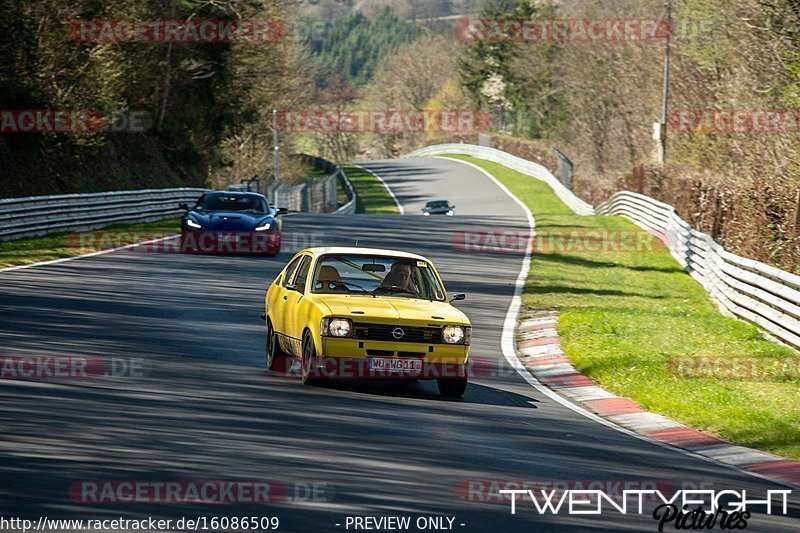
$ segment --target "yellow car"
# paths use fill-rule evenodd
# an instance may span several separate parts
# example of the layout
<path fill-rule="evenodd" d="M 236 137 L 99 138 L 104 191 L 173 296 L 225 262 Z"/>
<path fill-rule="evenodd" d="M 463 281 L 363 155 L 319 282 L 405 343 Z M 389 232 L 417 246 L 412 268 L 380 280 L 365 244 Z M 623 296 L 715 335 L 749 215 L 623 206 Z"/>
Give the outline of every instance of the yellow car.
<path fill-rule="evenodd" d="M 395 251 L 354 247 L 308 248 L 297 253 L 269 287 L 265 298 L 266 344 L 266 364 L 271 370 L 282 355 L 301 359 L 301 376 L 304 383 L 313 384 L 335 377 L 436 379 L 440 394 L 457 398 L 465 393 L 468 377 L 467 368 L 472 331 L 469 320 L 463 312 L 451 305 L 452 301 L 465 299 L 462 293 L 449 300 L 438 272 L 430 261 L 419 255 Z"/>

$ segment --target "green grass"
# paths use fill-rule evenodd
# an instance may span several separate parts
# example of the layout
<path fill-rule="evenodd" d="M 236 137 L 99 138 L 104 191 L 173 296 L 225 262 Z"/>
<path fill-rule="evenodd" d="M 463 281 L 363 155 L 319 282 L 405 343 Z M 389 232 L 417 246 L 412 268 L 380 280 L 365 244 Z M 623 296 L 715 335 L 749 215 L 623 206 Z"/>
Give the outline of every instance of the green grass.
<path fill-rule="evenodd" d="M 309 166 L 306 174 L 308 178 L 322 178 L 329 177 L 330 173 L 322 169 L 313 166 Z"/>
<path fill-rule="evenodd" d="M 83 233 L 61 233 L 44 236 L 0 242 L 0 268 L 28 264 L 79 255 L 102 249 L 110 248 L 120 244 L 131 244 L 133 237 L 139 242 L 180 232 L 180 219 L 168 220 L 137 224 L 119 224 L 106 227 L 102 229 Z M 122 235 L 109 233 L 108 238 L 104 240 L 99 232 L 108 232 L 127 233 L 136 232 L 140 235 Z M 95 239 L 87 238 L 87 234 L 95 234 Z"/>
<path fill-rule="evenodd" d="M 684 272 L 662 244 L 652 237 L 630 251 L 592 251 L 580 246 L 544 246 L 537 237 L 522 302 L 527 311 L 556 309 L 559 313 L 559 330 L 564 350 L 576 367 L 612 392 L 633 399 L 643 407 L 728 440 L 795 459 L 800 459 L 800 380 L 692 379 L 671 374 L 668 363 L 671 357 L 698 356 L 727 360 L 733 357 L 794 357 L 794 351 L 765 339 L 754 325 L 722 316 L 703 288 Z M 495 176 L 532 210 L 538 233 L 553 242 L 552 235 L 596 230 L 642 236 L 641 230 L 623 217 L 575 216 L 544 183 L 494 163 L 463 156 L 451 156 L 477 164 Z"/>
<path fill-rule="evenodd" d="M 356 212 L 364 214 L 400 214 L 393 199 L 381 182 L 368 172 L 360 168 L 348 165 L 343 165 L 342 167 L 355 190 L 357 195 Z"/>

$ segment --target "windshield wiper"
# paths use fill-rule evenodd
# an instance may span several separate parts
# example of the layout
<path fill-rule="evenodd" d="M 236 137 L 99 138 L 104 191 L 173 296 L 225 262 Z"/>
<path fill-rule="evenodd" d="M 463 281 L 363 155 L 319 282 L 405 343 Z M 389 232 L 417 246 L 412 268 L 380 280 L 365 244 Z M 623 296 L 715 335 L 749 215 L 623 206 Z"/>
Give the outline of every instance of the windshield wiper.
<path fill-rule="evenodd" d="M 379 290 L 384 291 L 391 293 L 404 293 L 411 294 L 415 296 L 419 296 L 418 292 L 400 287 L 395 285 L 389 286 L 380 286 L 375 289 L 375 292 Z"/>
<path fill-rule="evenodd" d="M 343 285 L 355 287 L 356 288 L 363 293 L 368 294 L 374 297 L 377 297 L 374 293 L 355 283 L 350 282 L 342 280 L 340 281 Z"/>

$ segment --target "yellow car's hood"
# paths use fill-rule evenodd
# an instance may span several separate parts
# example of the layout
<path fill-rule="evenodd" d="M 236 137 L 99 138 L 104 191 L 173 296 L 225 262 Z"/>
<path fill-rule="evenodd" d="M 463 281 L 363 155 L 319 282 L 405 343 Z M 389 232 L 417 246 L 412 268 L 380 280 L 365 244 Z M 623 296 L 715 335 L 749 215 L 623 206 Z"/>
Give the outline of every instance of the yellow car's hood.
<path fill-rule="evenodd" d="M 424 325 L 431 323 L 443 323 L 469 325 L 469 321 L 465 314 L 447 302 L 442 302 L 419 299 L 395 297 L 376 297 L 357 295 L 314 295 L 315 301 L 328 307 L 331 315 L 350 318 L 358 322 L 395 323 L 400 322 L 410 324 L 414 323 Z"/>

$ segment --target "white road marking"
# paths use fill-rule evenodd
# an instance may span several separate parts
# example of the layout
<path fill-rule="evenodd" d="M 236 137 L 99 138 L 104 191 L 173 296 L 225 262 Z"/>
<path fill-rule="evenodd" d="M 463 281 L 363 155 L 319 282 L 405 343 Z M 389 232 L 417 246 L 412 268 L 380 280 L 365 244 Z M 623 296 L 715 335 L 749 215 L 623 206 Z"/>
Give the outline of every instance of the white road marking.
<path fill-rule="evenodd" d="M 119 251 L 138 247 L 143 245 L 152 244 L 176 238 L 180 236 L 179 234 L 173 235 L 156 239 L 109 249 L 73 256 L 23 265 L 8 267 L 0 269 L 0 273 L 37 267 L 58 264 L 70 261 L 103 255 Z"/>

